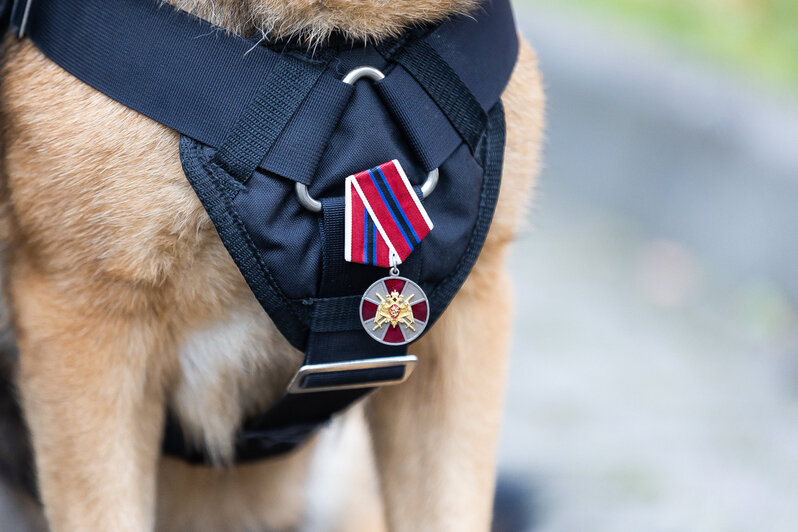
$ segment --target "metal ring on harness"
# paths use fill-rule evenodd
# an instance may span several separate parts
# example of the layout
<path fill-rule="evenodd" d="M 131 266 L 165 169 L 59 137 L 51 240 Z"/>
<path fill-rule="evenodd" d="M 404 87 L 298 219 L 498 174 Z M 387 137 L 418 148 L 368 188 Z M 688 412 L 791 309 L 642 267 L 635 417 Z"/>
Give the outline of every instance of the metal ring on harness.
<path fill-rule="evenodd" d="M 352 85 L 360 79 L 366 78 L 376 82 L 381 80 L 385 77 L 383 73 L 377 69 L 369 66 L 362 66 L 356 68 L 351 71 L 342 79 L 343 83 Z M 297 196 L 300 204 L 309 210 L 317 213 L 322 211 L 322 203 L 311 196 L 306 185 L 302 183 L 297 182 L 295 186 Z M 436 168 L 428 174 L 427 178 L 421 187 L 422 198 L 426 199 L 433 191 L 437 185 L 439 177 L 439 169 Z"/>

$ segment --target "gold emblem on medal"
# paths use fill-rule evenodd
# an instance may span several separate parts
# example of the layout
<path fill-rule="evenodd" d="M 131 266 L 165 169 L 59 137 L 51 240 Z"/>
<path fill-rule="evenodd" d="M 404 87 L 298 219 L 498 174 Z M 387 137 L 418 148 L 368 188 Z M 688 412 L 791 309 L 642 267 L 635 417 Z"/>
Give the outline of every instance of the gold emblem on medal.
<path fill-rule="evenodd" d="M 413 313 L 410 303 L 415 294 L 412 294 L 406 299 L 395 290 L 383 298 L 378 292 L 376 295 L 380 301 L 378 308 L 373 330 L 379 329 L 386 324 L 390 324 L 391 327 L 395 327 L 400 323 L 409 328 L 410 330 L 415 331 Z"/>
<path fill-rule="evenodd" d="M 419 336 L 426 326 L 429 316 L 429 310 L 426 296 L 421 288 L 415 283 L 408 279 L 396 276 L 381 279 L 373 284 L 366 292 L 361 301 L 361 321 L 366 332 L 374 339 L 382 343 L 393 345 L 401 345 L 411 342 Z"/>

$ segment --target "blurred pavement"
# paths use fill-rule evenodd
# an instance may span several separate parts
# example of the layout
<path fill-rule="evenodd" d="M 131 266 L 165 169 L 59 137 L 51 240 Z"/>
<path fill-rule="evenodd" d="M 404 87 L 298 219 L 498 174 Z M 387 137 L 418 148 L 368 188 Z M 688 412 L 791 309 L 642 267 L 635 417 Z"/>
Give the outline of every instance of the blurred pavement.
<path fill-rule="evenodd" d="M 690 61 L 643 38 L 626 36 L 615 27 L 548 7 L 518 2 L 520 28 L 538 51 L 549 100 L 545 162 L 528 228 L 520 236 L 513 259 L 517 306 L 516 334 L 500 460 L 504 474 L 531 482 L 530 506 L 535 514 L 536 530 L 551 532 L 678 531 L 783 532 L 798 530 L 798 275 L 798 249 L 794 233 L 798 220 L 798 103 L 736 75 Z"/>

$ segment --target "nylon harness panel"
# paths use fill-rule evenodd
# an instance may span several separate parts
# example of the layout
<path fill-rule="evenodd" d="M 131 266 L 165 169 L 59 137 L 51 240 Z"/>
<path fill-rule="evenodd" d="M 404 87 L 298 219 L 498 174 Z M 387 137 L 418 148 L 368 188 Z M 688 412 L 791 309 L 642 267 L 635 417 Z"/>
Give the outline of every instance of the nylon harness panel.
<path fill-rule="evenodd" d="M 429 172 L 439 168 L 438 188 L 422 202 L 435 227 L 402 264 L 402 275 L 415 281 L 428 296 L 426 323 L 432 327 L 467 277 L 484 243 L 498 196 L 504 148 L 504 121 L 500 97 L 516 62 L 518 43 L 509 0 L 487 1 L 471 16 L 455 16 L 438 25 L 413 28 L 397 39 L 375 45 L 354 44 L 338 38 L 313 54 L 290 42 L 260 42 L 231 35 L 204 21 L 155 0 L 16 0 L 0 0 L 0 24 L 9 23 L 62 68 L 104 94 L 180 133 L 180 154 L 184 172 L 254 295 L 289 342 L 305 354 L 303 368 L 324 368 L 304 375 L 267 411 L 246 421 L 236 437 L 236 461 L 252 460 L 290 451 L 335 414 L 380 385 L 403 380 L 411 369 L 405 347 L 375 342 L 362 327 L 360 306 L 361 294 L 386 271 L 344 260 L 344 178 L 388 161 L 399 160 L 420 199 L 420 183 Z M 178 422 L 170 418 L 165 427 L 164 452 L 195 462 L 208 462 L 206 452 L 186 439 Z M 343 83 L 344 74 L 365 64 L 381 71 L 385 76 L 377 82 Z M 319 214 L 302 207 L 295 194 L 296 183 L 306 185 L 323 207 Z"/>

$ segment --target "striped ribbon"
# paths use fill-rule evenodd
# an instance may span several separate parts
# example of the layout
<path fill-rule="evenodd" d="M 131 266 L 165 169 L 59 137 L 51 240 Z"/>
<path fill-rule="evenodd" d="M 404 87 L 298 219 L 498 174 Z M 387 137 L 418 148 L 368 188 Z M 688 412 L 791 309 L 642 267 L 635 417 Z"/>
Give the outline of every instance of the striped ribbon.
<path fill-rule="evenodd" d="M 391 267 L 402 263 L 434 226 L 397 159 L 346 178 L 345 242 L 345 261 L 384 267 Z"/>

